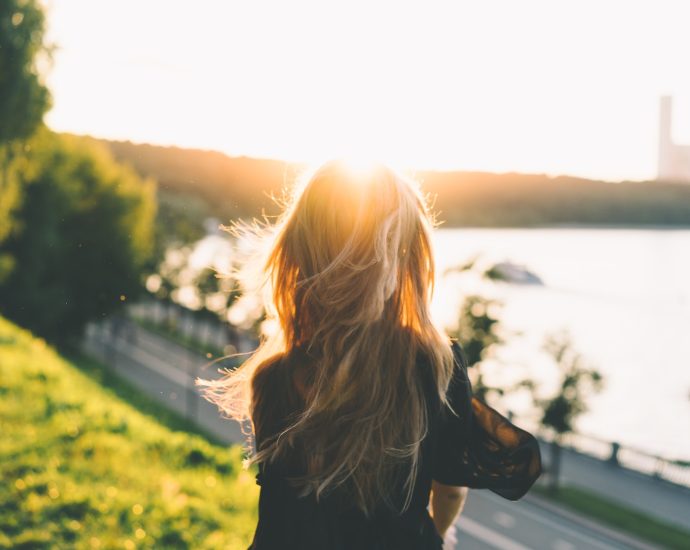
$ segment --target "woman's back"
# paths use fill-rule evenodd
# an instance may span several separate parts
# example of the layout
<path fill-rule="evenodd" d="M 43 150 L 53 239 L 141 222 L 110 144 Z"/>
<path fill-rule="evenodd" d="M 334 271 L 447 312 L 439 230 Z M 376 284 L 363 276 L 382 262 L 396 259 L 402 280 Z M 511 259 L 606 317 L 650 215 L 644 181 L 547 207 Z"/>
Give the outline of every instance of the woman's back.
<path fill-rule="evenodd" d="M 256 449 L 250 460 L 260 466 L 261 494 L 254 549 L 405 549 L 438 548 L 441 542 L 427 511 L 432 480 L 451 486 L 487 487 L 508 498 L 519 498 L 539 474 L 539 450 L 533 438 L 472 397 L 461 351 L 434 322 L 429 308 L 435 277 L 431 233 L 435 220 L 417 183 L 379 164 L 361 172 L 338 160 L 320 166 L 293 198 L 269 237 L 268 253 L 262 261 L 267 316 L 274 326 L 248 360 L 219 380 L 207 381 L 207 396 L 232 418 L 253 421 Z M 433 518 L 442 532 L 448 522 Z"/>
<path fill-rule="evenodd" d="M 337 489 L 317 501 L 313 493 L 302 497 L 297 489 L 291 486 L 289 478 L 303 475 L 309 451 L 308 442 L 296 446 L 292 454 L 273 464 L 259 463 L 257 482 L 261 487 L 258 524 L 251 550 L 279 548 L 307 550 L 314 549 L 403 549 L 417 550 L 442 548 L 442 539 L 436 530 L 427 509 L 432 479 L 445 484 L 491 489 L 507 498 L 516 499 L 526 492 L 541 472 L 539 448 L 533 437 L 511 424 L 492 409 L 472 398 L 461 348 L 455 342 L 454 346 L 455 372 L 447 394 L 449 403 L 458 416 L 441 404 L 429 364 L 423 354 L 417 355 L 417 372 L 426 397 L 429 429 L 421 445 L 418 469 L 411 500 L 405 512 L 397 513 L 405 498 L 405 476 L 403 471 L 390 488 L 390 503 L 383 502 L 370 517 L 366 517 L 350 498 L 347 488 Z M 257 449 L 267 439 L 280 433 L 303 410 L 308 384 L 303 366 L 310 358 L 299 349 L 289 357 L 283 357 L 262 371 L 260 383 L 264 384 L 264 401 L 256 404 L 254 421 Z"/>

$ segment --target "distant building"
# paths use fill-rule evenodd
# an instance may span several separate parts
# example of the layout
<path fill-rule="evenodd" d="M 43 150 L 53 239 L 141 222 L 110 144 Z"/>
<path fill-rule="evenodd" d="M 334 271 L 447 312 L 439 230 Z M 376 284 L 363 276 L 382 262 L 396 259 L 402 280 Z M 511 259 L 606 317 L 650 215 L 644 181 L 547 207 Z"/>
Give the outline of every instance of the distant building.
<path fill-rule="evenodd" d="M 663 96 L 660 100 L 660 109 L 658 174 L 657 179 L 661 181 L 690 182 L 690 145 L 678 145 L 673 142 L 672 133 L 672 97 L 668 96 Z"/>

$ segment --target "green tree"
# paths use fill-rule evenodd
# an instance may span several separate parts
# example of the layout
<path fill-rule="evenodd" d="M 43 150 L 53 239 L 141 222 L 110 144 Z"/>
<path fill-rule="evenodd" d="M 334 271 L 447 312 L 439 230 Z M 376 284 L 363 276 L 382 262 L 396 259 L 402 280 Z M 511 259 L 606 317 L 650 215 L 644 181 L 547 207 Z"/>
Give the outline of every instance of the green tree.
<path fill-rule="evenodd" d="M 58 135 L 44 129 L 33 138 L 26 160 L 31 169 L 22 173 L 23 194 L 11 232 L 0 249 L 14 259 L 14 269 L 0 285 L 0 301 L 3 313 L 42 336 L 58 343 L 68 343 L 77 338 L 88 321 L 103 317 L 119 308 L 125 301 L 136 298 L 143 288 L 143 269 L 152 247 L 156 184 L 151 180 L 142 181 L 132 170 L 114 162 L 107 149 L 86 138 Z"/>
<path fill-rule="evenodd" d="M 502 395 L 503 389 L 488 386 L 485 382 L 481 368 L 481 364 L 494 347 L 501 344 L 504 340 L 500 334 L 500 321 L 492 312 L 502 304 L 498 301 L 478 295 L 471 295 L 466 297 L 461 307 L 457 329 L 450 331 L 450 335 L 460 341 L 465 353 L 469 367 L 473 367 L 475 371 L 475 381 L 473 385 L 473 393 L 482 400 L 486 400 L 488 394 L 492 392 Z"/>
<path fill-rule="evenodd" d="M 588 366 L 581 355 L 573 349 L 572 341 L 567 332 L 547 337 L 544 348 L 553 359 L 558 368 L 560 376 L 557 390 L 554 395 L 546 399 L 537 398 L 535 401 L 541 410 L 541 424 L 553 432 L 550 472 L 550 487 L 551 491 L 557 491 L 559 482 L 561 446 L 565 435 L 574 431 L 574 423 L 578 416 L 587 411 L 587 396 L 593 392 L 599 392 L 603 387 L 603 377 L 598 371 Z"/>
<path fill-rule="evenodd" d="M 15 141 L 28 139 L 41 124 L 44 114 L 50 106 L 51 100 L 49 92 L 42 80 L 40 65 L 50 60 L 51 48 L 44 43 L 45 19 L 44 14 L 37 0 L 4 0 L 0 5 L 0 121 L 0 145 L 5 147 Z M 5 155 L 11 151 L 4 150 Z"/>
<path fill-rule="evenodd" d="M 43 116 L 51 104 L 50 94 L 42 80 L 41 65 L 47 65 L 50 60 L 51 49 L 44 42 L 45 17 L 37 0 L 3 0 L 0 4 L 0 243 L 6 237 L 11 228 L 13 211 L 20 201 L 21 191 L 16 175 L 27 140 L 41 124 Z M 14 265 L 14 259 L 6 254 L 0 254 L 0 281 L 10 273 Z"/>
<path fill-rule="evenodd" d="M 164 190 L 159 188 L 157 194 L 157 201 L 158 207 L 155 226 L 154 249 L 149 261 L 149 269 L 152 273 L 160 271 L 160 267 L 166 258 L 166 253 L 169 249 L 189 246 L 203 238 L 205 234 L 204 221 L 208 216 L 208 209 L 202 199 L 190 194 L 185 195 Z"/>
<path fill-rule="evenodd" d="M 239 298 L 242 294 L 240 286 L 235 276 L 223 274 L 212 268 L 206 267 L 199 272 L 194 280 L 194 286 L 203 309 L 213 313 L 220 319 L 225 322 L 227 318 L 227 312 Z"/>

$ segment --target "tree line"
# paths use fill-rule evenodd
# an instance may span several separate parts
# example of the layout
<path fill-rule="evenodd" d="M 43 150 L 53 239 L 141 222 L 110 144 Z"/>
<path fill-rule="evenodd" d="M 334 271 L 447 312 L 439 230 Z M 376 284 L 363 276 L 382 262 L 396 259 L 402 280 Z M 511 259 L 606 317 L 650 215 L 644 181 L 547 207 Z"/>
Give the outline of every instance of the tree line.
<path fill-rule="evenodd" d="M 690 184 L 649 181 L 627 181 L 616 183 L 566 176 L 551 177 L 541 174 L 419 171 L 410 175 L 421 182 L 423 191 L 429 195 L 445 226 L 456 227 L 529 227 L 554 225 L 673 226 L 690 226 Z M 277 215 L 280 211 L 272 197 L 281 197 L 284 191 L 304 169 L 305 165 L 265 159 L 228 156 L 219 152 L 103 140 L 116 158 L 131 165 L 142 175 L 156 178 L 163 192 L 200 198 L 207 206 L 209 213 L 223 220 Z"/>

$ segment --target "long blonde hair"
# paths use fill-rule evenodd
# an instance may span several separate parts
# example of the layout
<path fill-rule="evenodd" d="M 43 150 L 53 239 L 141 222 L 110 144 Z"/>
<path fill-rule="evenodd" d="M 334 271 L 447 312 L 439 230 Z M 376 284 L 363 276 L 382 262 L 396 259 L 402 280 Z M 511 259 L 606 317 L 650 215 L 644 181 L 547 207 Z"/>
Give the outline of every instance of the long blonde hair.
<path fill-rule="evenodd" d="M 250 461 L 272 463 L 300 448 L 307 468 L 302 477 L 292 479 L 304 495 L 312 493 L 318 498 L 341 485 L 365 514 L 370 515 L 381 501 L 390 504 L 389 495 L 396 476 L 405 471 L 403 510 L 409 507 L 417 474 L 421 443 L 428 431 L 427 407 L 417 360 L 418 353 L 425 353 L 440 399 L 443 403 L 454 365 L 448 337 L 434 325 L 429 310 L 434 284 L 434 261 L 430 235 L 436 221 L 416 183 L 385 166 L 375 165 L 364 171 L 353 170 L 344 162 L 336 159 L 321 166 L 297 189 L 277 222 L 266 231 L 272 242 L 262 262 L 268 316 L 276 321 L 277 328 L 242 365 L 214 381 L 200 381 L 205 395 L 230 417 L 240 421 L 261 419 L 266 378 L 262 376 L 299 348 L 315 358 L 310 364 L 296 365 L 287 361 L 283 368 L 308 370 L 303 409 L 280 431 L 259 444 Z"/>

